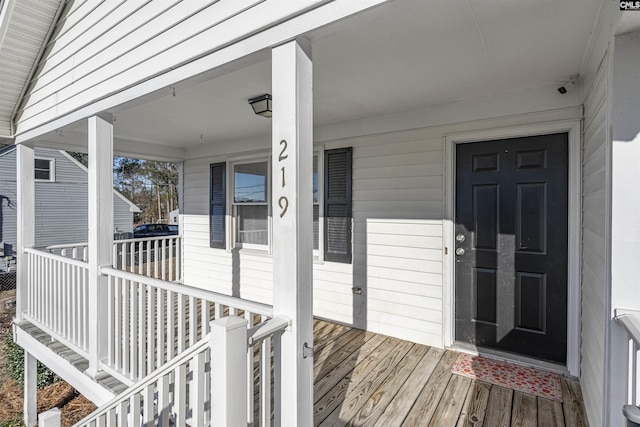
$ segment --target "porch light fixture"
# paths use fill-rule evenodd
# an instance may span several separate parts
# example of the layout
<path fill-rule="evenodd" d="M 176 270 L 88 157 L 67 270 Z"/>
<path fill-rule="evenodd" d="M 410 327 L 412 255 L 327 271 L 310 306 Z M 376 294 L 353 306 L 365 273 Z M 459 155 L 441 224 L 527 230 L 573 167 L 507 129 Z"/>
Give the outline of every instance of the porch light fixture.
<path fill-rule="evenodd" d="M 266 94 L 253 98 L 248 101 L 253 109 L 255 114 L 265 117 L 270 118 L 272 117 L 272 99 L 270 94 Z"/>

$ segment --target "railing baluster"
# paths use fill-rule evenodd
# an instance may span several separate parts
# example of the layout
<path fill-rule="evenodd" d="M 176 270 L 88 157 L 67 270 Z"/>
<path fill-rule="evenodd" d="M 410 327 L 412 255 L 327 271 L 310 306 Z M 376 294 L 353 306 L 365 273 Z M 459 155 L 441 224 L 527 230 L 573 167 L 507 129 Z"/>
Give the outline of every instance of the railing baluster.
<path fill-rule="evenodd" d="M 153 277 L 158 278 L 159 278 L 158 274 L 159 270 L 159 264 L 160 260 L 159 255 L 160 257 L 159 250 L 159 242 L 160 241 L 156 240 L 152 243 L 154 243 L 154 273 Z"/>
<path fill-rule="evenodd" d="M 254 421 L 254 410 L 255 406 L 254 393 L 255 382 L 254 371 L 254 359 L 255 349 L 250 346 L 247 356 L 247 404 L 247 419 L 250 426 Z M 244 312 L 244 317 L 247 322 L 247 327 L 250 328 L 254 326 L 254 320 L 253 315 L 250 311 L 246 310 Z"/>
<path fill-rule="evenodd" d="M 200 338 L 208 333 L 210 329 L 211 314 L 210 309 L 210 302 L 203 299 L 201 302 L 201 322 L 200 320 L 201 331 Z"/>
<path fill-rule="evenodd" d="M 204 427 L 204 409 L 205 391 L 204 387 L 205 365 L 205 360 L 204 351 L 196 355 L 194 360 L 190 361 L 190 365 L 192 370 L 192 381 L 189 388 L 191 394 L 190 403 L 192 414 L 193 426 Z"/>
<path fill-rule="evenodd" d="M 144 426 L 151 427 L 155 424 L 153 422 L 155 417 L 154 402 L 154 384 L 150 384 L 144 388 L 142 399 L 143 397 L 143 416 Z"/>
<path fill-rule="evenodd" d="M 163 240 L 160 240 L 161 249 L 162 269 L 162 280 L 169 280 L 167 279 L 166 270 L 166 256 L 167 254 L 165 249 L 165 245 L 166 239 L 161 239 Z"/>
<path fill-rule="evenodd" d="M 122 330 L 122 310 L 121 279 L 115 277 L 113 282 L 114 288 L 114 303 L 115 308 L 114 327 L 114 335 L 110 336 L 109 338 L 113 344 L 114 350 L 114 367 L 116 370 L 120 370 L 122 366 L 121 361 L 122 361 L 121 354 L 121 337 L 126 336 Z"/>
<path fill-rule="evenodd" d="M 163 375 L 158 381 L 157 391 L 158 397 L 158 427 L 169 427 L 170 410 L 169 409 L 171 402 L 169 393 L 170 389 L 170 375 Z"/>
<path fill-rule="evenodd" d="M 122 283 L 123 287 L 122 291 L 123 301 L 123 312 L 122 316 L 123 324 L 122 331 L 123 329 L 122 341 L 123 373 L 131 378 L 130 371 L 131 367 L 129 345 L 130 344 L 132 335 L 130 326 L 130 322 L 131 290 L 130 292 L 131 282 L 128 280 L 123 279 Z"/>
<path fill-rule="evenodd" d="M 178 316 L 178 325 L 177 323 L 178 331 L 177 335 L 178 341 L 178 347 L 177 352 L 180 353 L 184 350 L 186 341 L 186 331 L 185 318 L 186 320 L 185 311 L 185 305 L 184 296 L 181 292 L 177 294 L 178 306 L 177 314 Z"/>
<path fill-rule="evenodd" d="M 165 345 L 165 328 L 166 330 L 165 321 L 165 291 L 158 288 L 156 296 L 157 300 L 156 304 L 157 308 L 157 317 L 156 321 L 157 325 L 156 335 L 157 343 L 156 357 L 157 361 L 157 366 L 161 366 L 165 361 L 165 356 L 166 352 Z"/>
<path fill-rule="evenodd" d="M 127 270 L 128 271 L 135 272 L 135 242 L 131 242 L 129 245 L 130 266 Z"/>
<path fill-rule="evenodd" d="M 138 331 L 137 314 L 137 290 L 138 282 L 131 281 L 130 286 L 130 312 L 131 316 L 130 325 L 130 334 L 131 340 L 130 344 L 131 358 L 130 366 L 131 378 L 135 380 L 138 376 L 137 364 L 138 362 L 138 345 L 137 343 L 138 339 L 137 335 Z"/>
<path fill-rule="evenodd" d="M 174 265 L 174 252 L 175 244 L 176 240 L 174 238 L 170 238 L 169 240 L 168 238 L 168 248 L 167 252 L 166 261 L 169 265 L 168 266 L 169 271 L 168 275 L 168 280 L 171 281 L 175 281 L 173 263 Z"/>
<path fill-rule="evenodd" d="M 259 400 L 261 418 L 260 419 L 260 426 L 265 426 L 267 427 L 271 425 L 271 338 L 269 337 L 263 340 L 261 344 L 260 354 L 261 358 L 260 363 L 260 402 Z"/>
<path fill-rule="evenodd" d="M 189 346 L 193 345 L 196 341 L 197 333 L 197 319 L 198 321 L 197 309 L 196 298 L 190 295 L 189 300 Z"/>
<path fill-rule="evenodd" d="M 174 396 L 175 426 L 182 426 L 186 425 L 186 366 L 183 364 L 175 368 L 174 375 Z"/>
<path fill-rule="evenodd" d="M 130 411 L 129 415 L 131 422 L 131 426 L 137 427 L 141 425 L 141 408 L 140 395 L 136 394 L 131 397 L 130 402 Z"/>
<path fill-rule="evenodd" d="M 155 368 L 155 356 L 156 352 L 155 343 L 157 334 L 156 332 L 157 328 L 155 311 L 156 303 L 155 288 L 151 286 L 147 286 L 147 338 L 146 336 L 147 343 L 147 349 L 146 353 L 147 363 L 147 373 L 152 372 Z"/>
<path fill-rule="evenodd" d="M 114 298 L 115 298 L 113 286 L 113 277 L 109 276 L 107 278 L 107 345 L 108 361 L 107 363 L 111 366 L 113 366 L 115 358 L 115 347 L 113 344 L 112 338 L 115 334 L 114 323 L 115 319 L 114 304 Z"/>
<path fill-rule="evenodd" d="M 121 243 L 120 246 L 120 262 L 121 264 L 120 269 L 127 271 L 127 254 L 126 249 L 128 244 L 126 243 Z"/>
<path fill-rule="evenodd" d="M 129 421 L 128 417 L 129 401 L 127 400 L 120 403 L 117 408 L 118 420 L 118 427 L 128 427 L 129 423 L 127 422 Z M 139 427 L 134 425 L 133 425 L 133 427 Z"/>
<path fill-rule="evenodd" d="M 146 309 L 145 305 L 146 299 L 146 285 L 139 281 L 138 286 L 138 326 L 139 330 L 138 349 L 138 373 L 137 378 L 143 378 L 146 374 L 146 345 L 147 341 L 145 319 L 146 321 Z"/>
<path fill-rule="evenodd" d="M 175 312 L 175 293 L 171 291 L 167 291 L 167 352 L 167 356 L 168 360 L 174 357 L 175 333 L 175 324 L 174 320 Z"/>

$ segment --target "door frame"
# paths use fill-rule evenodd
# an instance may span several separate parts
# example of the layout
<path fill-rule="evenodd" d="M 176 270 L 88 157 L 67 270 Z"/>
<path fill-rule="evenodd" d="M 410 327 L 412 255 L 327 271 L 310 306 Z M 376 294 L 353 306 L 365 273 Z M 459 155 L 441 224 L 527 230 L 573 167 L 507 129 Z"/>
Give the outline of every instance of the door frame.
<path fill-rule="evenodd" d="M 444 305 L 443 309 L 444 347 L 455 347 L 455 257 L 453 253 L 455 246 L 454 238 L 456 185 L 455 180 L 456 172 L 455 153 L 457 144 L 567 132 L 568 136 L 568 249 L 567 330 L 567 355 L 566 372 L 573 376 L 580 377 L 580 285 L 581 270 L 580 266 L 581 250 L 581 149 L 580 120 L 565 120 L 560 121 L 475 131 L 448 135 L 444 139 L 444 153 L 445 159 L 444 184 L 445 212 L 443 224 L 443 293 Z M 540 366 L 550 366 L 545 362 L 541 361 Z M 507 353 L 500 356 L 508 357 Z"/>

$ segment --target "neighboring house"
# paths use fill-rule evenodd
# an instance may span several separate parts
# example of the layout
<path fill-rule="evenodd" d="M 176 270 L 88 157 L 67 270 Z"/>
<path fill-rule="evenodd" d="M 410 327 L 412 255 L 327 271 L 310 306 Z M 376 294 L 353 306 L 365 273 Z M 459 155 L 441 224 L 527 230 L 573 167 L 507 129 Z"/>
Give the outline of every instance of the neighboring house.
<path fill-rule="evenodd" d="M 579 380 L 590 425 L 622 426 L 624 403 L 640 404 L 637 391 L 640 308 L 636 265 L 640 256 L 640 167 L 640 12 L 620 10 L 636 3 L 605 0 L 509 1 L 505 0 L 321 0 L 101 2 L 5 0 L 0 11 L 0 75 L 0 137 L 17 144 L 20 218 L 16 339 L 27 351 L 25 402 L 34 402 L 33 357 L 41 359 L 100 406 L 98 425 L 144 412 L 146 421 L 167 424 L 171 412 L 181 424 L 247 425 L 257 412 L 263 426 L 274 412 L 276 424 L 307 426 L 313 422 L 313 316 L 433 347 L 475 351 L 560 372 Z M 90 152 L 88 261 L 70 261 L 34 250 L 38 192 L 33 190 L 35 147 Z M 110 233 L 112 160 L 113 154 L 180 163 L 179 238 L 144 242 L 123 251 Z M 172 268 L 180 273 L 169 281 L 148 279 Z M 479 396 L 451 395 L 458 408 Z M 27 422 L 34 421 L 35 403 L 24 408 Z M 54 288 L 63 308 L 45 298 Z M 255 374 L 259 376 L 260 399 L 253 399 Z M 275 346 L 272 395 L 270 346 Z"/>
<path fill-rule="evenodd" d="M 52 245 L 86 242 L 88 235 L 88 203 L 87 168 L 64 151 L 40 148 L 35 151 L 35 195 L 36 201 L 34 231 L 36 247 L 43 248 Z M 17 211 L 18 197 L 16 185 L 16 147 L 10 146 L 0 151 L 0 226 L 0 242 L 3 247 L 4 257 L 10 257 L 15 259 L 17 239 Z M 133 233 L 133 214 L 141 210 L 116 190 L 113 189 L 114 233 Z"/>

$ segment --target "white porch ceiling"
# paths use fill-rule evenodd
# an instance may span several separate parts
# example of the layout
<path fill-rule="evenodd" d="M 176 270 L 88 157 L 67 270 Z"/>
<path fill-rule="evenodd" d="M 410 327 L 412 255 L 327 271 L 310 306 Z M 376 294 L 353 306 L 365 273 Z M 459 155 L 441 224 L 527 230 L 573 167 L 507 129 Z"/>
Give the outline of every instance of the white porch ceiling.
<path fill-rule="evenodd" d="M 430 107 L 462 100 L 475 99 L 563 82 L 580 71 L 601 4 L 607 0 L 396 0 L 351 19 L 340 22 L 307 35 L 312 40 L 314 67 L 314 123 L 319 126 L 370 116 L 389 114 Z M 126 151 L 125 145 L 148 143 L 187 149 L 218 142 L 253 138 L 270 135 L 270 120 L 254 115 L 246 100 L 271 91 L 271 66 L 268 54 L 263 54 L 253 64 L 214 79 L 199 83 L 186 82 L 175 89 L 175 97 L 170 88 L 151 101 L 132 107 L 112 110 L 116 117 L 115 131 L 122 144 L 119 151 Z M 83 138 L 81 128 L 63 130 L 65 139 Z"/>

